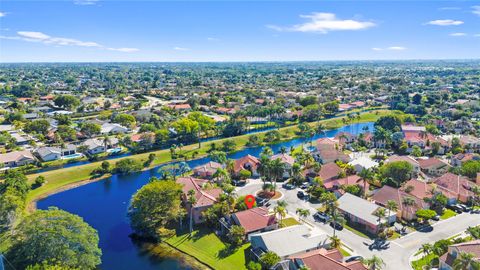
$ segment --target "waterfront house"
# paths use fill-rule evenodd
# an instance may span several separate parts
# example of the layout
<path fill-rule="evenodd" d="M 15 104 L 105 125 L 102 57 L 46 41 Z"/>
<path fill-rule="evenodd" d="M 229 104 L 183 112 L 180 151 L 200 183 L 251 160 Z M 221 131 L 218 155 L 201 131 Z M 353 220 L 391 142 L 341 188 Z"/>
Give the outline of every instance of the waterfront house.
<path fill-rule="evenodd" d="M 213 176 L 217 171 L 219 169 L 223 168 L 223 165 L 219 163 L 211 161 L 207 163 L 196 167 L 193 170 L 193 174 L 194 176 L 204 178 L 211 179 Z"/>
<path fill-rule="evenodd" d="M 234 166 L 233 170 L 235 175 L 238 176 L 241 170 L 247 170 L 251 172 L 253 177 L 258 177 L 259 175 L 257 171 L 258 168 L 260 164 L 260 161 L 255 157 L 251 155 L 247 155 L 234 161 Z"/>
<path fill-rule="evenodd" d="M 189 216 L 192 212 L 192 217 L 195 224 L 198 224 L 204 222 L 203 212 L 212 206 L 217 201 L 219 197 L 223 190 L 219 188 L 207 187 L 208 180 L 195 178 L 191 177 L 181 177 L 175 181 L 183 186 L 182 201 L 186 209 Z M 191 205 L 188 201 L 189 191 L 194 189 L 195 204 Z"/>
<path fill-rule="evenodd" d="M 30 151 L 28 150 L 24 150 L 22 151 L 15 151 L 3 154 L 0 154 L 0 163 L 2 163 L 4 168 L 5 167 L 16 167 L 34 163 L 36 161 L 34 157 Z"/>
<path fill-rule="evenodd" d="M 224 229 L 228 230 L 232 225 L 240 226 L 244 229 L 246 238 L 250 238 L 248 237 L 253 234 L 258 233 L 269 231 L 277 229 L 279 225 L 274 213 L 269 212 L 268 208 L 264 207 L 256 207 L 246 210 L 237 212 L 232 214 L 226 221 Z"/>

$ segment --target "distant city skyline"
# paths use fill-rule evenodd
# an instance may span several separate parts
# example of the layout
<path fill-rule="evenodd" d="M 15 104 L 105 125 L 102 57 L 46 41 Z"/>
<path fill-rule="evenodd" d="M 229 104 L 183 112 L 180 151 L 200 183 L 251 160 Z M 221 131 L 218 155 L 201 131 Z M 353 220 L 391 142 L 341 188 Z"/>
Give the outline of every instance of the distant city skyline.
<path fill-rule="evenodd" d="M 320 2 L 310 1 L 301 2 L 279 1 L 244 2 L 236 1 L 145 1 L 141 2 L 98 0 L 32 1 L 20 1 L 6 0 L 0 6 L 0 62 L 211 62 L 373 60 L 444 59 L 480 59 L 480 1 L 387 1 L 324 1 Z"/>

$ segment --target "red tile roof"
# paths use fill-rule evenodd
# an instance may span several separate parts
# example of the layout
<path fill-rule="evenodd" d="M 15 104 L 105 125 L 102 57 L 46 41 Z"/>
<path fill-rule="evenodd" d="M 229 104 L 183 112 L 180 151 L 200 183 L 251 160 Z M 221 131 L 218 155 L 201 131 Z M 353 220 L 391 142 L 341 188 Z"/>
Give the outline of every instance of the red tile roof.
<path fill-rule="evenodd" d="M 170 105 L 166 105 L 170 108 L 176 110 L 180 110 L 191 109 L 191 106 L 188 104 L 168 104 Z"/>
<path fill-rule="evenodd" d="M 270 157 L 271 160 L 279 159 L 284 163 L 291 165 L 293 165 L 295 163 L 295 159 L 291 156 L 287 154 L 278 154 Z"/>
<path fill-rule="evenodd" d="M 448 164 L 436 158 L 430 158 L 426 159 L 419 159 L 418 162 L 421 168 L 424 169 L 434 167 L 439 167 L 448 166 Z"/>
<path fill-rule="evenodd" d="M 415 213 L 419 209 L 425 208 L 428 205 L 421 199 L 416 197 L 405 192 L 400 189 L 394 188 L 386 185 L 376 191 L 372 198 L 373 201 L 382 206 L 386 206 L 388 200 L 392 200 L 396 202 L 400 211 L 407 211 L 407 210 L 411 213 Z M 415 205 L 408 209 L 403 205 L 403 201 L 405 197 L 409 197 L 415 200 Z"/>
<path fill-rule="evenodd" d="M 319 173 L 318 174 L 321 178 L 324 181 L 328 181 L 338 177 L 339 173 L 341 172 L 341 168 L 335 163 L 327 163 L 329 164 L 322 165 Z"/>
<path fill-rule="evenodd" d="M 245 233 L 248 234 L 248 233 L 260 230 L 277 223 L 277 221 L 274 214 L 269 214 L 267 207 L 262 207 L 258 208 L 254 208 L 238 212 L 233 214 L 237 219 L 241 226 L 245 229 Z"/>
<path fill-rule="evenodd" d="M 256 170 L 260 164 L 260 162 L 256 157 L 249 155 L 247 155 L 239 159 L 235 160 L 234 165 L 234 172 L 237 173 L 246 168 L 245 166 L 250 163 L 251 169 Z"/>
<path fill-rule="evenodd" d="M 343 258 L 341 254 L 337 249 L 327 250 L 322 248 L 297 255 L 292 256 L 288 257 L 293 260 L 301 260 L 305 266 L 306 266 L 310 269 L 321 270 L 366 270 L 367 268 L 359 261 L 355 261 L 348 263 L 342 262 Z"/>
<path fill-rule="evenodd" d="M 213 205 L 215 203 L 222 192 L 223 191 L 219 188 L 204 189 L 202 186 L 208 182 L 208 180 L 194 178 L 192 177 L 182 177 L 178 178 L 176 182 L 183 185 L 183 192 L 185 196 L 188 196 L 188 192 L 191 190 L 195 190 L 195 194 L 196 202 L 194 207 L 200 207 Z"/>
<path fill-rule="evenodd" d="M 472 191 L 469 190 L 476 184 L 468 180 L 468 178 L 461 176 L 449 172 L 433 180 L 436 185 L 442 187 L 449 192 L 458 196 L 464 196 L 468 197 L 473 195 Z"/>
<path fill-rule="evenodd" d="M 327 189 L 331 189 L 335 187 L 339 187 L 343 185 L 359 185 L 363 188 L 364 181 L 357 175 L 352 175 L 344 178 L 338 179 L 333 179 L 326 181 L 324 181 L 324 187 Z M 366 186 L 367 190 L 369 188 L 369 184 L 367 183 L 366 182 Z"/>
<path fill-rule="evenodd" d="M 473 241 L 456 244 L 450 246 L 449 250 L 453 248 L 461 252 L 473 254 L 476 261 L 480 261 L 480 240 L 475 240 Z M 450 266 L 453 266 L 453 264 L 456 258 L 449 252 L 447 252 L 439 258 L 441 260 L 440 261 L 444 262 Z"/>

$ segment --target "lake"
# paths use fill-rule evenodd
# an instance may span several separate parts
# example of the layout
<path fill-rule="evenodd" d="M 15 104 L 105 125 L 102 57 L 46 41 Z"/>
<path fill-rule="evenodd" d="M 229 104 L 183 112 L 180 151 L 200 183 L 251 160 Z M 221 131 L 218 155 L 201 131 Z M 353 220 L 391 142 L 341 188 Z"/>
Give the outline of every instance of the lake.
<path fill-rule="evenodd" d="M 147 183 L 150 177 L 158 176 L 156 167 L 150 170 L 128 175 L 114 175 L 104 180 L 85 185 L 53 195 L 39 201 L 36 206 L 40 209 L 46 209 L 51 206 L 57 207 L 80 216 L 98 231 L 100 239 L 99 245 L 103 252 L 101 268 L 106 269 L 186 269 L 192 269 L 180 261 L 173 258 L 160 258 L 152 256 L 137 246 L 129 237 L 132 232 L 126 214 L 130 198 L 137 190 Z M 323 134 L 316 135 L 314 139 L 325 137 L 333 137 L 339 132 L 349 132 L 353 134 L 363 133 L 363 127 L 368 127 L 373 132 L 373 123 L 358 123 L 327 131 Z M 276 154 L 282 146 L 288 149 L 297 146 L 311 139 L 300 138 L 276 144 L 270 146 Z M 248 154 L 259 157 L 263 147 L 246 148 L 227 157 L 235 159 Z M 208 162 L 208 157 L 189 161 L 186 163 L 192 168 Z"/>

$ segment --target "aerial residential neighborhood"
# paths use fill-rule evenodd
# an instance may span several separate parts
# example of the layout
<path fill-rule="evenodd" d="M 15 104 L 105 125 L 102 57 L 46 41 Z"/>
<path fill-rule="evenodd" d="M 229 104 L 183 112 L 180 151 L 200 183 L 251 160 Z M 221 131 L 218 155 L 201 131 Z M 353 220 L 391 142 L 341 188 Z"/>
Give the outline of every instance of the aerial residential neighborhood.
<path fill-rule="evenodd" d="M 218 270 L 480 270 L 480 4 L 475 1 L 207 1 L 115 1 L 97 0 L 23 1 L 5 0 L 0 3 L 0 270 L 122 269 Z"/>

